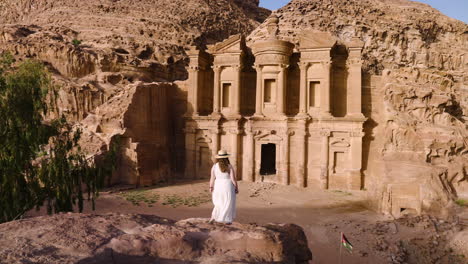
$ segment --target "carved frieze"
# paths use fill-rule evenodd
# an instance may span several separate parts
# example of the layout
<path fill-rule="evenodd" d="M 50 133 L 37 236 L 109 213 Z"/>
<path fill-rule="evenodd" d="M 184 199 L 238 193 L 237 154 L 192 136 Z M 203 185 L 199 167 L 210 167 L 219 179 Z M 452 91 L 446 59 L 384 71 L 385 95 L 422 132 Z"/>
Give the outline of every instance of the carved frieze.
<path fill-rule="evenodd" d="M 216 56 L 214 60 L 214 64 L 217 65 L 224 66 L 239 65 L 241 62 L 241 56 L 239 55 L 237 56 Z"/>
<path fill-rule="evenodd" d="M 273 64 L 289 64 L 290 56 L 277 54 L 264 54 L 256 57 L 256 64 L 260 65 Z"/>
<path fill-rule="evenodd" d="M 310 62 L 327 61 L 331 60 L 330 53 L 330 51 L 321 51 L 317 52 L 302 52 L 301 55 L 301 61 L 306 62 Z"/>

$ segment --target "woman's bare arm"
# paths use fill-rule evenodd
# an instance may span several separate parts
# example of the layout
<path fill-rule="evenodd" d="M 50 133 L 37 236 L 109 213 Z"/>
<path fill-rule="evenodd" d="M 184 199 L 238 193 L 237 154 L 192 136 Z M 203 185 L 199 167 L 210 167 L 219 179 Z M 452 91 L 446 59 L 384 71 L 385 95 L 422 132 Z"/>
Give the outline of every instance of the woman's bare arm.
<path fill-rule="evenodd" d="M 231 180 L 235 188 L 235 192 L 238 193 L 238 187 L 236 174 L 232 166 L 230 166 L 230 172 Z"/>
<path fill-rule="evenodd" d="M 214 188 L 215 175 L 214 172 L 214 165 L 211 170 L 210 185 L 210 192 L 213 192 Z"/>

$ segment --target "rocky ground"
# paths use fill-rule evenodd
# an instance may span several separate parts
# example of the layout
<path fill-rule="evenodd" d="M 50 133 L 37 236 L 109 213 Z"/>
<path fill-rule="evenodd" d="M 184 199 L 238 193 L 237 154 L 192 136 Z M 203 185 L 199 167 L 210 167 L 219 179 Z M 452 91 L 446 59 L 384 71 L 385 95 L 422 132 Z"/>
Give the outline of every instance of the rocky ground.
<path fill-rule="evenodd" d="M 221 224 L 211 224 L 205 219 L 188 219 L 177 222 L 151 215 L 132 215 L 117 213 L 100 215 L 70 214 L 36 217 L 7 223 L 0 225 L 0 263 L 78 263 L 82 264 L 101 263 L 167 263 L 298 263 L 307 263 L 312 257 L 303 230 L 298 226 L 291 224 L 274 225 L 234 224 L 228 226 Z"/>
<path fill-rule="evenodd" d="M 237 203 L 237 221 L 246 224 L 251 223 L 260 224 L 292 222 L 302 227 L 308 239 L 308 246 L 312 250 L 314 258 L 312 263 L 317 264 L 338 263 L 340 240 L 340 232 L 344 232 L 354 247 L 353 254 L 343 251 L 343 260 L 351 264 L 374 263 L 393 263 L 426 264 L 430 263 L 463 264 L 468 260 L 461 255 L 467 256 L 468 208 L 458 207 L 458 216 L 443 220 L 428 216 L 410 216 L 397 220 L 368 210 L 364 192 L 325 191 L 314 189 L 298 189 L 292 186 L 281 186 L 265 183 L 248 183 L 240 182 L 240 192 Z M 186 183 L 182 182 L 178 185 L 137 190 L 122 188 L 111 189 L 103 193 L 97 202 L 97 213 L 123 213 L 155 215 L 177 220 L 198 217 L 208 219 L 212 208 L 206 182 Z M 32 211 L 31 216 L 45 213 Z M 89 207 L 85 212 L 91 212 Z"/>

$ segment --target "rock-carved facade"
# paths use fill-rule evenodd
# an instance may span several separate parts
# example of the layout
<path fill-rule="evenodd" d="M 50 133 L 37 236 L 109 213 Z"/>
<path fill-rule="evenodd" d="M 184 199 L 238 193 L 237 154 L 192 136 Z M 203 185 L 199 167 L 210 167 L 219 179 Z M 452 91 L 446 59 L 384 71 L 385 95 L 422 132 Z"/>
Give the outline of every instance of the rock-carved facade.
<path fill-rule="evenodd" d="M 362 111 L 361 51 L 364 44 L 357 38 L 348 43 L 338 43 L 329 33 L 310 31 L 303 32 L 299 46 L 277 38 L 278 18 L 272 16 L 267 20 L 268 36 L 248 46 L 243 36 L 235 35 L 222 42 L 208 47 L 206 52 L 194 48 L 190 50 L 188 102 L 185 125 L 186 163 L 185 174 L 187 178 L 209 178 L 213 158 L 219 149 L 226 149 L 231 155 L 230 160 L 240 179 L 247 181 L 262 181 L 296 185 L 300 187 L 319 186 L 323 189 L 333 188 L 359 190 L 362 186 L 362 145 L 364 117 Z"/>

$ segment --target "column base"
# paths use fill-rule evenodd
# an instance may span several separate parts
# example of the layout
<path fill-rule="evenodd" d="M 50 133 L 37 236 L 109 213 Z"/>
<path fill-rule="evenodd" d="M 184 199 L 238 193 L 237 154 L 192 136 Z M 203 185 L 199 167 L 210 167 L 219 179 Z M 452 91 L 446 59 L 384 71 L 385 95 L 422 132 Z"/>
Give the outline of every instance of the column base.
<path fill-rule="evenodd" d="M 219 112 L 214 112 L 210 114 L 210 117 L 213 118 L 217 118 L 218 119 L 222 117 L 222 114 Z"/>
<path fill-rule="evenodd" d="M 353 170 L 348 170 L 348 189 L 351 190 L 361 190 L 361 170 L 359 169 L 351 169 Z"/>
<path fill-rule="evenodd" d="M 300 112 L 302 113 L 298 113 L 295 117 L 298 119 L 309 119 L 310 117 L 310 115 L 304 112 L 305 113 Z"/>
<path fill-rule="evenodd" d="M 226 119 L 233 119 L 237 120 L 242 118 L 242 116 L 238 113 L 229 113 L 225 115 Z"/>
<path fill-rule="evenodd" d="M 365 119 L 365 116 L 361 113 L 349 113 L 351 114 L 346 114 L 345 118 L 358 119 Z"/>
<path fill-rule="evenodd" d="M 296 186 L 300 188 L 305 188 L 305 173 L 304 166 L 299 166 L 297 169 L 297 181 Z"/>
<path fill-rule="evenodd" d="M 329 112 L 321 112 L 320 114 L 320 118 L 323 119 L 332 119 L 333 117 L 333 115 Z"/>

